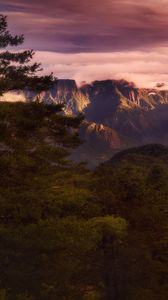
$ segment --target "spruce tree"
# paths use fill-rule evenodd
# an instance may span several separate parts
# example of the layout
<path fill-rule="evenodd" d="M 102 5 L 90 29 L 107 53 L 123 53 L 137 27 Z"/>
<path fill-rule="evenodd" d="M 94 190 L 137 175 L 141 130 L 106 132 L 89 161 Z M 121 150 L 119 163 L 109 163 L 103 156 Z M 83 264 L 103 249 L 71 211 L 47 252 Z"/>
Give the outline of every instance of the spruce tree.
<path fill-rule="evenodd" d="M 49 89 L 52 85 L 54 81 L 53 75 L 52 74 L 45 76 L 38 76 L 37 72 L 41 70 L 41 65 L 38 63 L 30 63 L 34 55 L 35 54 L 33 50 L 16 51 L 8 50 L 21 45 L 22 45 L 24 41 L 24 35 L 13 35 L 9 32 L 8 27 L 7 17 L 3 15 L 0 15 L 0 92 L 1 96 L 5 92 L 15 89 L 25 89 L 34 90 L 38 92 Z"/>

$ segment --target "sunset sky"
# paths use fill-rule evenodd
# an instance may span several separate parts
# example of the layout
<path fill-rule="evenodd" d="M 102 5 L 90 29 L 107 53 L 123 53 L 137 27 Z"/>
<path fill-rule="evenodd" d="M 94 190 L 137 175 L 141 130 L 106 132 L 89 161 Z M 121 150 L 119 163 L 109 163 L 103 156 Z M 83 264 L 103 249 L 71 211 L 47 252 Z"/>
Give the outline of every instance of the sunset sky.
<path fill-rule="evenodd" d="M 91 81 L 97 79 L 115 78 L 120 79 L 122 78 L 133 81 L 139 86 L 146 87 L 154 87 L 159 82 L 164 82 L 167 89 L 168 85 L 168 0 L 92 0 L 8 0 L 0 0 L 1 13 L 7 15 L 9 23 L 10 29 L 13 33 L 23 33 L 25 36 L 24 48 L 33 48 L 36 52 L 36 60 L 40 60 L 44 66 L 45 72 L 49 72 L 53 71 L 58 78 L 75 78 L 79 83 L 82 81 Z"/>

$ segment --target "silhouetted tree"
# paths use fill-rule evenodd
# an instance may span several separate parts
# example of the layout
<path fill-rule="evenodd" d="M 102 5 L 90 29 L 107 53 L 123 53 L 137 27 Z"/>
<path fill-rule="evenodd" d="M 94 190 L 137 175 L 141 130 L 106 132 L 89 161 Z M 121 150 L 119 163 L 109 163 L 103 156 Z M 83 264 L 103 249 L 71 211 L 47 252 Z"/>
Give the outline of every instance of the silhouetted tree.
<path fill-rule="evenodd" d="M 34 54 L 34 50 L 29 50 L 14 52 L 8 50 L 8 48 L 15 47 L 23 44 L 24 40 L 24 35 L 14 35 L 16 36 L 11 35 L 8 29 L 7 17 L 0 14 L 0 92 L 1 96 L 4 92 L 14 89 L 22 89 L 26 88 L 32 90 L 34 90 L 38 92 L 49 89 L 52 85 L 54 81 L 53 75 L 51 74 L 47 76 L 37 76 L 36 73 L 41 70 L 40 64 L 36 63 L 30 64 Z"/>

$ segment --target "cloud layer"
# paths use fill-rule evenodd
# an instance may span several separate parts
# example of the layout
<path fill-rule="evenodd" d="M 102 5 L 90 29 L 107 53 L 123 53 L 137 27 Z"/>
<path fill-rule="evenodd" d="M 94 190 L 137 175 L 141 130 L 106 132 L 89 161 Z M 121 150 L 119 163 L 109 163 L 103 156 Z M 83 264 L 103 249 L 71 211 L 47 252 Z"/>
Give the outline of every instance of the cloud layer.
<path fill-rule="evenodd" d="M 146 87 L 153 87 L 159 82 L 164 82 L 167 87 L 168 75 L 168 64 L 167 60 L 168 48 L 168 0 L 88 0 L 28 0 L 0 0 L 0 5 L 1 13 L 8 15 L 10 30 L 14 33 L 22 33 L 26 36 L 24 48 L 34 48 L 37 52 L 36 59 L 42 62 L 46 72 L 54 71 L 55 75 L 60 78 L 73 78 L 80 82 L 84 80 L 91 81 L 95 79 L 122 78 L 136 82 L 139 86 Z"/>
<path fill-rule="evenodd" d="M 138 87 L 148 87 L 152 88 L 156 87 L 157 83 L 165 83 L 164 88 L 168 88 L 168 63 L 167 59 L 168 47 L 156 48 L 155 51 L 151 49 L 147 51 L 112 52 L 110 53 L 90 53 L 68 54 L 64 54 L 49 52 L 37 52 L 34 59 L 38 61 L 42 61 L 44 69 L 43 73 L 49 73 L 53 71 L 55 76 L 59 78 L 71 78 L 76 80 L 79 85 L 83 81 L 90 82 L 94 80 L 113 79 L 124 79 L 135 82 Z"/>

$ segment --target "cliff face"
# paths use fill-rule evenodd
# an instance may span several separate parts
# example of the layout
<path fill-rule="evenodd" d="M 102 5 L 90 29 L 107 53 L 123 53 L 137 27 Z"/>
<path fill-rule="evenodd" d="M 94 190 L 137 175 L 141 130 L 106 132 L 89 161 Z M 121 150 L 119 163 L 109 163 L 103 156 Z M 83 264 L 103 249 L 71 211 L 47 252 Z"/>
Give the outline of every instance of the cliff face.
<path fill-rule="evenodd" d="M 123 80 L 118 81 L 114 80 L 96 81 L 91 84 L 86 84 L 80 87 L 77 87 L 75 80 L 58 80 L 55 85 L 50 91 L 41 93 L 38 97 L 40 101 L 47 103 L 63 103 L 65 106 L 65 113 L 75 115 L 82 112 L 85 116 L 85 121 L 81 127 L 80 131 L 81 137 L 84 143 L 74 154 L 75 159 L 82 160 L 86 160 L 94 164 L 96 164 L 109 158 L 112 154 L 129 147 L 141 145 L 147 143 L 161 143 L 168 144 L 168 91 L 153 90 L 147 89 L 137 89 L 134 84 Z M 21 92 L 16 91 L 5 94 L 1 100 L 16 101 L 34 101 L 38 96 L 28 91 Z"/>
<path fill-rule="evenodd" d="M 89 100 L 83 111 L 86 117 L 87 122 L 91 124 L 86 126 L 81 135 L 86 140 L 86 144 L 90 146 L 89 150 L 85 150 L 85 158 L 97 163 L 106 159 L 118 151 L 129 147 L 142 145 L 148 143 L 159 143 L 168 144 L 168 91 L 164 91 L 145 89 L 138 89 L 131 83 L 124 81 L 114 81 L 108 80 L 106 81 L 96 81 L 89 85 L 82 86 L 79 91 Z M 93 151 L 94 155 L 90 155 Z"/>

